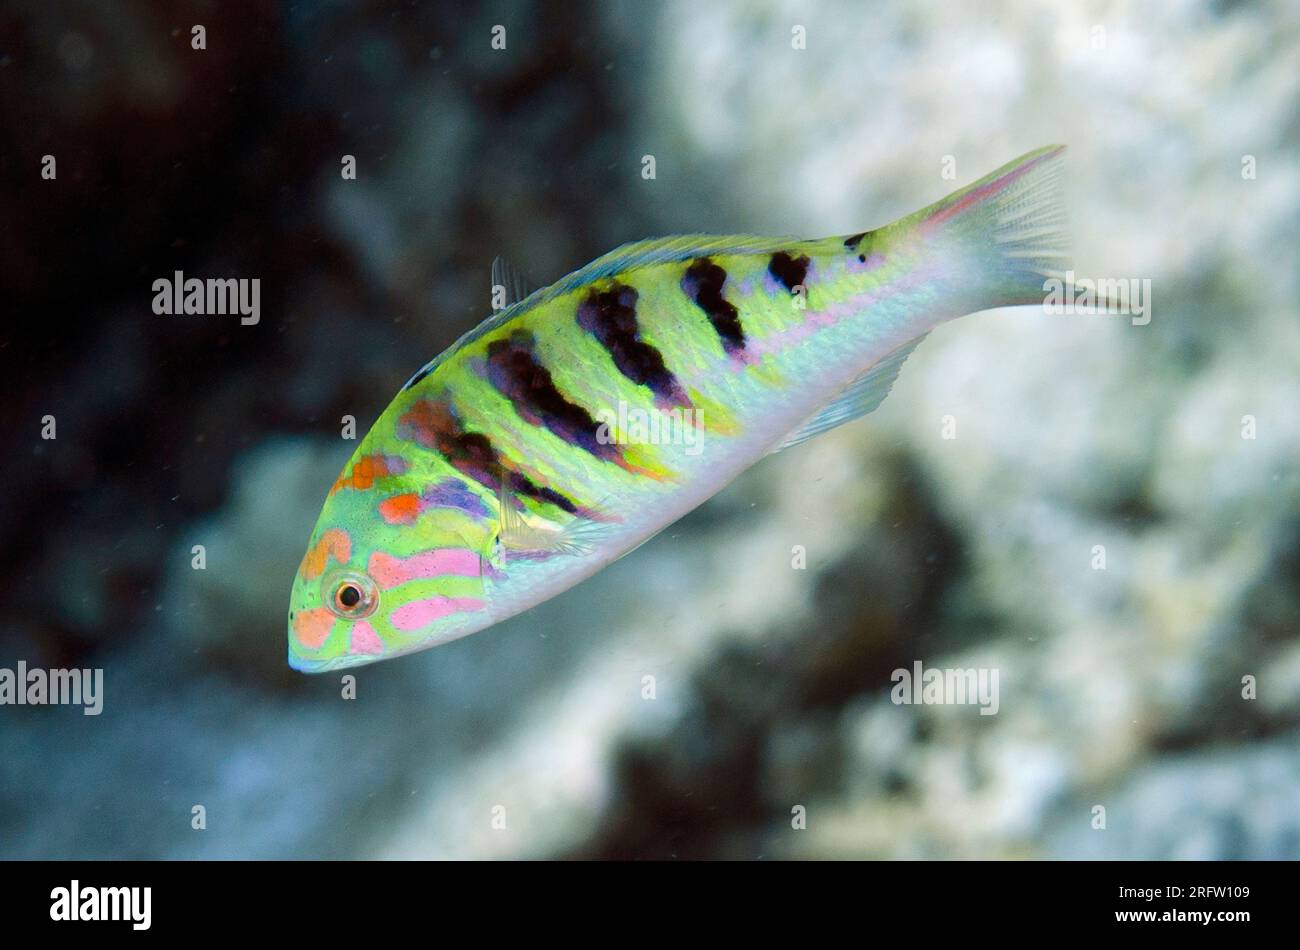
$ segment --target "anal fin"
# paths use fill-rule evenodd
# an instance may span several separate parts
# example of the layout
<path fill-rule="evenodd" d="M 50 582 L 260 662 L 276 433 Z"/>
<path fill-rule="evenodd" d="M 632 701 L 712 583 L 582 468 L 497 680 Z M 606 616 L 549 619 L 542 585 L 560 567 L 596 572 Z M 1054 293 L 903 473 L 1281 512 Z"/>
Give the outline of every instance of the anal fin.
<path fill-rule="evenodd" d="M 923 335 L 898 348 L 849 385 L 841 394 L 787 436 L 772 452 L 776 452 L 801 443 L 821 433 L 871 412 L 881 404 L 890 391 L 904 362 L 928 334 Z"/>

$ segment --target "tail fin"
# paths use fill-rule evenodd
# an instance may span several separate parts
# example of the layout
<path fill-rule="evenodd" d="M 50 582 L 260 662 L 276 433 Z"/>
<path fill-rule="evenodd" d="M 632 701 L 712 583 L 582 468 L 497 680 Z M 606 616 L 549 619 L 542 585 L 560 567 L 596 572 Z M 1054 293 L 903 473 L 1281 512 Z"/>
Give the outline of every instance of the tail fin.
<path fill-rule="evenodd" d="M 1044 300 L 1044 281 L 1049 278 L 1063 279 L 1069 264 L 1067 224 L 1062 197 L 1063 144 L 1039 148 L 1005 165 L 981 179 L 899 222 L 914 227 L 925 240 L 933 240 L 956 260 L 974 300 L 981 308 L 1039 303 Z"/>

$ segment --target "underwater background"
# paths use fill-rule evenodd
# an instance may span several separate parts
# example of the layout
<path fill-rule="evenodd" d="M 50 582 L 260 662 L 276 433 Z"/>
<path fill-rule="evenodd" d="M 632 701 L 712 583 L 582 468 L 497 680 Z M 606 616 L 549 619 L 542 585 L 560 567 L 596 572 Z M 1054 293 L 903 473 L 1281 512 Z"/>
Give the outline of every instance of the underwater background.
<path fill-rule="evenodd" d="M 0 666 L 103 668 L 103 709 L 0 706 L 0 856 L 8 858 L 1020 858 L 1300 858 L 1300 7 L 1291 2 L 785 2 L 80 4 L 17 0 L 0 12 L 0 278 L 6 460 L 0 510 Z M 1077 273 L 1151 280 L 1152 319 L 1005 309 L 962 318 L 930 334 L 879 411 L 757 465 L 712 501 L 590 581 L 497 627 L 434 650 L 356 670 L 356 698 L 344 699 L 339 675 L 301 676 L 284 663 L 288 590 L 324 496 L 356 444 L 339 437 L 346 414 L 363 433 L 413 371 L 490 313 L 491 261 L 500 254 L 541 286 L 625 241 L 680 232 L 840 235 L 878 226 L 935 200 L 1034 147 L 1065 142 Z M 261 279 L 261 317 L 155 315 L 152 282 L 175 273 Z M 892 672 L 914 665 L 998 670 L 1000 707 L 895 704 Z M 356 156 L 357 180 L 341 178 L 341 156 Z M 40 178 L 45 154 L 57 156 L 57 180 Z M 206 50 L 191 49 L 192 25 L 206 26 Z"/>

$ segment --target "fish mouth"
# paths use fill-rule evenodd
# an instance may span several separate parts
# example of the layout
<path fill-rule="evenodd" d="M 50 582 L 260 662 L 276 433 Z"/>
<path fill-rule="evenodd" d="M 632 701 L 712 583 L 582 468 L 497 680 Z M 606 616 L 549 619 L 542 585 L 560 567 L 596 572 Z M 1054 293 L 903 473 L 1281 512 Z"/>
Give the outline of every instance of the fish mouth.
<path fill-rule="evenodd" d="M 287 652 L 287 664 L 296 671 L 308 674 L 316 674 L 328 672 L 332 670 L 362 665 L 380 658 L 375 656 L 349 655 L 338 656 L 325 659 L 314 659 L 302 656 L 290 646 Z"/>
<path fill-rule="evenodd" d="M 324 671 L 324 664 L 320 661 L 314 661 L 303 657 L 298 654 L 290 647 L 287 651 L 287 662 L 290 668 L 303 673 L 315 673 Z"/>

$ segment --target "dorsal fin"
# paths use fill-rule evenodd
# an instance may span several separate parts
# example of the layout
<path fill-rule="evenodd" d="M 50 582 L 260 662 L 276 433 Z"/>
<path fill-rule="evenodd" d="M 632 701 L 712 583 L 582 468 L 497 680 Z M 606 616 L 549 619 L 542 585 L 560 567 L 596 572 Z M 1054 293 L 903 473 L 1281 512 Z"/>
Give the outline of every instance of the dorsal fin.
<path fill-rule="evenodd" d="M 714 235 L 688 234 L 630 242 L 616 248 L 562 279 L 555 287 L 555 295 L 631 269 L 671 261 L 683 261 L 706 256 L 751 253 L 766 253 L 795 246 L 802 242 L 792 238 L 764 237 L 744 235 Z"/>
<path fill-rule="evenodd" d="M 505 306 L 508 307 L 521 302 L 528 297 L 531 292 L 531 285 L 524 277 L 521 272 L 503 257 L 499 256 L 493 260 L 491 271 L 491 277 L 493 288 L 499 286 L 504 288 L 506 295 Z"/>
<path fill-rule="evenodd" d="M 528 282 L 520 278 L 517 271 L 501 257 L 495 258 L 492 268 L 492 284 L 505 287 L 507 296 L 506 306 L 482 323 L 463 334 L 415 375 L 403 389 L 409 388 L 433 371 L 449 355 L 501 327 L 522 312 L 614 274 L 634 268 L 675 260 L 690 260 L 702 256 L 750 253 L 769 253 L 785 248 L 795 248 L 804 243 L 798 240 L 740 235 L 726 236 L 693 234 L 626 243 L 542 289 L 528 292 Z"/>
<path fill-rule="evenodd" d="M 928 334 L 924 334 L 894 351 L 849 385 L 839 396 L 787 436 L 772 452 L 776 452 L 803 442 L 816 435 L 871 412 L 881 404 L 890 391 L 903 363 Z"/>

